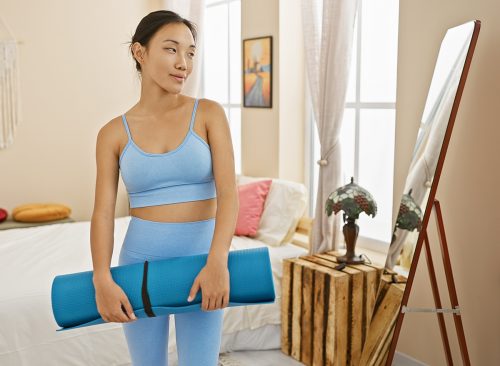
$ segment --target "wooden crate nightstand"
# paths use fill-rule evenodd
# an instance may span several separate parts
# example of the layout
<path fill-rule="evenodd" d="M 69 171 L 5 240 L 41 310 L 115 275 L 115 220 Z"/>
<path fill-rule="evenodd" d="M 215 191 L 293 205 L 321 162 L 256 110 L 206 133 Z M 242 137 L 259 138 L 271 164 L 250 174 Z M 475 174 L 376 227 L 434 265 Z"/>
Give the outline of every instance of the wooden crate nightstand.
<path fill-rule="evenodd" d="M 281 351 L 306 365 L 357 365 L 360 361 L 362 349 L 376 299 L 377 288 L 384 268 L 371 265 L 348 265 L 341 269 L 336 258 L 342 254 L 333 251 L 293 258 L 283 260 L 281 335 Z"/>

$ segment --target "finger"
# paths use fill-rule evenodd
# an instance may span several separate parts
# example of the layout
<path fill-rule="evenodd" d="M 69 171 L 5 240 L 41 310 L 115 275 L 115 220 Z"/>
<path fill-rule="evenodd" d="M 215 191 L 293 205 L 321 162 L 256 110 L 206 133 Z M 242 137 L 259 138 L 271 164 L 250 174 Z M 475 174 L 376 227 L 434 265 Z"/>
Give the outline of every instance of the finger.
<path fill-rule="evenodd" d="M 129 320 L 127 316 L 124 311 L 124 307 L 120 301 L 117 306 L 114 309 L 113 313 L 114 321 L 117 322 L 126 322 Z"/>
<path fill-rule="evenodd" d="M 220 306 L 220 299 L 218 295 L 217 295 L 213 296 L 212 310 L 215 310 L 219 308 Z"/>
<path fill-rule="evenodd" d="M 207 296 L 203 296 L 202 301 L 202 310 L 207 311 L 208 309 L 209 300 Z"/>
<path fill-rule="evenodd" d="M 198 278 L 196 278 L 193 284 L 188 297 L 188 301 L 192 301 L 195 297 L 199 289 L 199 285 Z"/>
<path fill-rule="evenodd" d="M 212 296 L 208 298 L 207 305 L 207 309 L 208 311 L 212 311 L 214 306 L 214 300 L 213 296 Z"/>
<path fill-rule="evenodd" d="M 221 295 L 220 294 L 217 298 L 216 303 L 215 309 L 216 307 L 216 309 L 220 309 L 222 308 L 223 296 Z"/>
<path fill-rule="evenodd" d="M 136 317 L 133 311 L 133 309 L 130 303 L 127 298 L 126 298 L 122 300 L 122 309 L 126 314 L 128 316 L 129 320 L 136 320 Z"/>
<path fill-rule="evenodd" d="M 118 319 L 115 313 L 111 313 L 109 316 L 110 323 L 111 322 L 118 322 Z"/>
<path fill-rule="evenodd" d="M 116 313 L 115 312 L 116 321 L 119 322 L 129 322 L 130 320 L 126 314 L 126 312 L 125 314 L 121 308 L 120 311 Z"/>

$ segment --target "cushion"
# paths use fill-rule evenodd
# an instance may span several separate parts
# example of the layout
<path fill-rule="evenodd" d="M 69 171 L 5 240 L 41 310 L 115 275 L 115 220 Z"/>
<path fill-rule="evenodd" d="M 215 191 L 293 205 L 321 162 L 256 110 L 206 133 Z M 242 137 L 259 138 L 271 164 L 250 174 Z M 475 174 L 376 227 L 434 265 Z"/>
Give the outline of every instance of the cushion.
<path fill-rule="evenodd" d="M 14 208 L 12 214 L 14 220 L 24 222 L 42 222 L 56 220 L 68 217 L 71 213 L 71 209 L 67 206 L 61 204 L 51 203 L 31 203 L 21 205 Z"/>
<path fill-rule="evenodd" d="M 272 180 L 269 179 L 241 185 L 238 186 L 239 196 L 239 209 L 237 222 L 235 231 L 235 235 L 241 235 L 253 237 L 256 235 L 264 208 L 265 201 L 271 186 Z"/>
<path fill-rule="evenodd" d="M 304 184 L 283 179 L 264 177 L 253 177 L 241 175 L 237 175 L 237 181 L 239 185 L 265 180 L 272 179 L 272 184 L 264 204 L 264 208 L 255 238 L 271 246 L 279 246 L 282 244 L 290 242 L 300 219 L 306 213 L 308 190 Z"/>
<path fill-rule="evenodd" d="M 6 209 L 0 208 L 0 223 L 6 220 L 8 216 L 8 211 Z"/>

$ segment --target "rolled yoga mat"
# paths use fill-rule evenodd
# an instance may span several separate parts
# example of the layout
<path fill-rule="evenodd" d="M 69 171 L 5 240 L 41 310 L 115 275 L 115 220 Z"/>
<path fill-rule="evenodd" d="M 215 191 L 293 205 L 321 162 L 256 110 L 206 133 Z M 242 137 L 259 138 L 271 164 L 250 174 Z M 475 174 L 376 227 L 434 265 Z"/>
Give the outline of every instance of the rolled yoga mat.
<path fill-rule="evenodd" d="M 137 318 L 141 318 L 201 310 L 202 296 L 201 287 L 193 300 L 188 303 L 187 298 L 195 278 L 205 265 L 208 254 L 183 256 L 110 267 L 113 280 L 125 291 Z M 246 249 L 229 251 L 228 258 L 228 266 L 230 281 L 230 297 L 228 306 L 255 305 L 275 302 L 275 293 L 268 247 Z M 51 291 L 52 308 L 55 320 L 61 328 L 55 331 L 60 331 L 106 323 L 98 312 L 95 300 L 95 289 L 93 283 L 93 270 L 75 273 L 59 275 L 54 278 Z"/>

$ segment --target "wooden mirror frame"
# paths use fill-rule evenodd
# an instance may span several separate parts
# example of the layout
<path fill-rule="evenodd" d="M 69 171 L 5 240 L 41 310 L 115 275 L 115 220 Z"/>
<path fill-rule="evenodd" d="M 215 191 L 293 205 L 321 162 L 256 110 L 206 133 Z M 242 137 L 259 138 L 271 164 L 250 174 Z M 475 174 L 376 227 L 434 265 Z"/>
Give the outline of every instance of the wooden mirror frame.
<path fill-rule="evenodd" d="M 422 247 L 425 241 L 426 248 L 430 249 L 428 241 L 427 230 L 429 219 L 432 209 L 436 208 L 437 218 L 446 277 L 452 303 L 458 304 L 445 237 L 441 238 L 444 234 L 444 230 L 439 203 L 436 199 L 436 193 L 452 131 L 477 40 L 481 24 L 480 20 L 474 20 L 449 29 L 452 29 L 474 22 L 470 40 L 451 109 L 430 188 L 426 206 L 407 277 L 400 275 L 390 267 L 386 267 L 380 281 L 370 324 L 361 355 L 360 366 L 384 365 L 388 366 L 392 364 L 405 312 L 408 312 L 407 305 Z M 459 343 L 465 365 L 469 365 L 466 343 L 458 308 L 454 313 L 455 321 Z M 430 251 L 426 250 L 433 293 L 437 308 L 441 307 L 437 285 Z M 452 359 L 444 322 L 443 314 L 436 311 L 446 354 L 448 360 Z M 434 69 L 438 68 L 439 54 Z M 446 36 L 441 41 L 442 48 Z M 391 254 L 389 249 L 387 261 Z M 431 93 L 432 82 L 428 93 Z M 410 309 L 414 310 L 421 311 L 421 309 Z M 398 220 L 396 218 L 394 228 Z"/>

